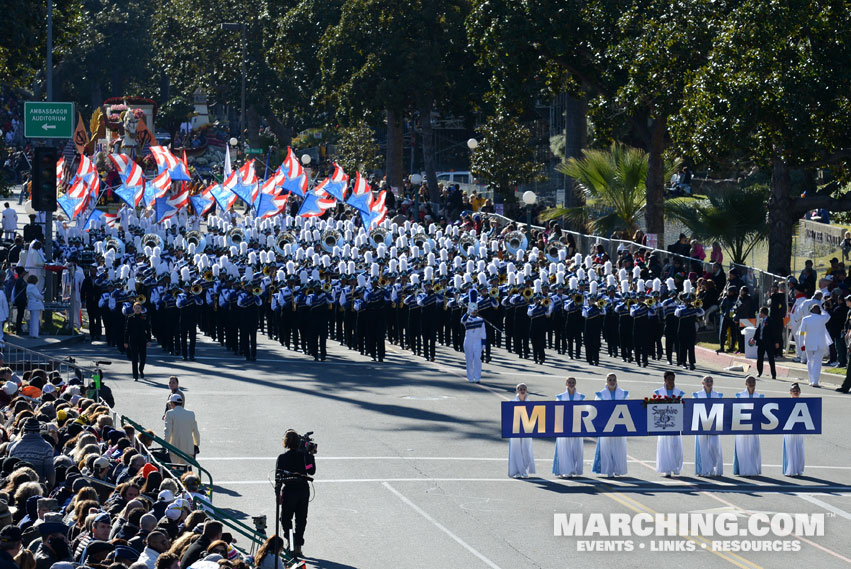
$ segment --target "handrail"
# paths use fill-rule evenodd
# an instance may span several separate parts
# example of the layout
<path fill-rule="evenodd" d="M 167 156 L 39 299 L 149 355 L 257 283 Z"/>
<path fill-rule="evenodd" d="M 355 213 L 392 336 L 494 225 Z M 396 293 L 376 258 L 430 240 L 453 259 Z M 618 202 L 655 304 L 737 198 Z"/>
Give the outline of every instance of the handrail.
<path fill-rule="evenodd" d="M 213 497 L 213 479 L 211 473 L 200 465 L 195 458 L 187 454 L 179 448 L 175 447 L 157 435 L 150 432 L 137 422 L 124 415 L 120 415 L 122 426 L 129 424 L 135 428 L 138 434 L 144 434 L 155 442 L 159 444 L 166 450 L 176 455 L 182 459 L 190 466 L 196 468 L 200 474 L 204 474 L 209 480 L 208 486 L 209 490 L 208 494 L 211 502 Z M 173 475 L 177 474 L 175 478 L 180 478 L 176 470 L 168 464 L 161 465 L 170 471 Z"/>
<path fill-rule="evenodd" d="M 37 367 L 48 368 L 47 371 L 59 371 L 67 384 L 78 369 L 81 376 L 91 377 L 94 368 L 78 365 L 72 358 L 58 358 L 17 345 L 7 339 L 6 344 L 2 348 L 2 354 L 5 365 L 11 367 L 17 371 L 27 371 L 15 369 L 20 366 L 33 368 Z"/>

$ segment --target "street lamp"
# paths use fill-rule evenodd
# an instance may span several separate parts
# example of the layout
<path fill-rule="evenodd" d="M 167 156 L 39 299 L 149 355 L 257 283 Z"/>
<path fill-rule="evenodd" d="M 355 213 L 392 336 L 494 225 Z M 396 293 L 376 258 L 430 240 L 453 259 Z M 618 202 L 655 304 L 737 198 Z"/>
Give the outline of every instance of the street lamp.
<path fill-rule="evenodd" d="M 220 27 L 225 31 L 241 31 L 241 109 L 240 118 L 240 139 L 244 142 L 244 129 L 246 98 L 246 78 L 245 59 L 246 37 L 246 29 L 244 23 L 222 23 Z"/>
<path fill-rule="evenodd" d="M 470 138 L 469 140 L 468 138 L 467 144 L 468 148 L 472 151 L 476 150 L 476 149 L 478 145 L 478 141 L 474 138 Z"/>
<path fill-rule="evenodd" d="M 532 206 L 536 203 L 537 199 L 536 194 L 532 191 L 527 191 L 522 194 L 522 200 L 526 207 L 527 218 L 526 223 L 526 229 L 527 237 L 530 243 L 532 239 L 531 232 Z"/>
<path fill-rule="evenodd" d="M 306 153 L 301 156 L 301 161 L 303 165 L 307 166 L 311 161 L 311 156 Z"/>

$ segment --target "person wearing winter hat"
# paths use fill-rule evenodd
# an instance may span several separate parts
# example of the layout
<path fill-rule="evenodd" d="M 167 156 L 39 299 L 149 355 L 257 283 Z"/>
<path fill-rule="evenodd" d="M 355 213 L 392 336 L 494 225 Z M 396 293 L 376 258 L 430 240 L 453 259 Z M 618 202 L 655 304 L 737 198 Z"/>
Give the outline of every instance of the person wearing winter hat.
<path fill-rule="evenodd" d="M 11 445 L 9 452 L 9 456 L 15 457 L 32 464 L 41 481 L 47 483 L 50 489 L 55 483 L 55 470 L 53 461 L 54 449 L 40 434 L 41 426 L 39 420 L 34 417 L 30 417 L 24 422 L 23 437 Z"/>

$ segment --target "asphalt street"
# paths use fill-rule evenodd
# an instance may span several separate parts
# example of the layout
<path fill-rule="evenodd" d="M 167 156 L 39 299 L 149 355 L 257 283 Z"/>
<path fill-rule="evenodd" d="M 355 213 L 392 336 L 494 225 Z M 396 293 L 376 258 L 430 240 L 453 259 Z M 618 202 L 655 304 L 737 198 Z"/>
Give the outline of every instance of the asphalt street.
<path fill-rule="evenodd" d="M 528 383 L 531 399 L 549 399 L 562 391 L 567 374 L 578 378 L 578 390 L 589 396 L 603 388 L 605 374 L 614 372 L 632 397 L 644 397 L 661 385 L 663 366 L 653 362 L 645 370 L 602 355 L 599 368 L 557 356 L 541 367 L 496 349 L 493 363 L 485 365 L 482 384 L 465 382 L 463 355 L 439 346 L 436 364 L 389 346 L 387 361 L 379 365 L 330 341 L 328 361 L 321 363 L 261 339 L 257 362 L 247 362 L 200 338 L 196 362 L 187 362 L 151 347 L 145 381 L 133 382 L 129 364 L 104 344 L 82 344 L 60 350 L 85 360 L 110 356 L 114 363 L 106 369 L 106 380 L 114 391 L 119 412 L 160 433 L 169 374 L 179 375 L 189 409 L 195 411 L 201 432 L 199 461 L 213 473 L 216 490 L 214 503 L 248 517 L 266 514 L 271 528 L 274 519 L 273 470 L 284 430 L 313 431 L 320 449 L 304 549 L 310 568 L 450 568 L 683 567 L 695 569 L 733 566 L 742 568 L 841 567 L 851 565 L 847 536 L 851 530 L 851 445 L 845 423 L 851 397 L 802 385 L 804 397 L 824 397 L 823 434 L 806 439 L 807 473 L 799 479 L 782 476 L 781 436 L 762 436 L 763 476 L 749 479 L 732 476 L 733 439 L 724 436 L 725 477 L 712 480 L 694 477 L 694 438 L 684 437 L 685 471 L 680 478 L 666 479 L 655 472 L 655 437 L 635 437 L 628 441 L 629 476 L 611 480 L 590 474 L 595 441 L 585 439 L 586 477 L 562 481 L 551 474 L 554 444 L 550 439 L 534 441 L 538 477 L 518 481 L 507 476 L 507 441 L 500 438 L 499 403 L 512 399 L 517 382 Z M 825 513 L 823 537 L 646 537 L 614 538 L 554 536 L 554 514 L 666 513 L 731 513 L 744 523 L 761 513 Z M 728 397 L 744 389 L 743 376 L 698 367 L 697 372 L 677 371 L 677 385 L 689 394 L 699 389 L 701 376 L 712 373 L 718 390 Z M 736 545 L 712 542 L 736 540 L 758 543 L 774 539 L 798 551 L 777 552 L 723 551 Z M 762 379 L 756 388 L 767 396 L 788 397 L 788 382 Z M 631 549 L 620 551 L 586 551 L 601 547 Z"/>

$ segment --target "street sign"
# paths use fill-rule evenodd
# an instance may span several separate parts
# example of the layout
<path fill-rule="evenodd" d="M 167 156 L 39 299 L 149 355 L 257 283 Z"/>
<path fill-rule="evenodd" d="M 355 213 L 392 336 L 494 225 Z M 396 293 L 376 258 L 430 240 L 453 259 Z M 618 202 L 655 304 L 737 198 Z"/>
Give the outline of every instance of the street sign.
<path fill-rule="evenodd" d="M 74 103 L 66 102 L 41 102 L 29 101 L 24 103 L 24 137 L 29 138 L 71 138 L 74 130 Z"/>
<path fill-rule="evenodd" d="M 248 147 L 246 150 L 246 154 L 253 155 L 262 155 L 264 152 L 262 148 L 254 148 Z"/>

